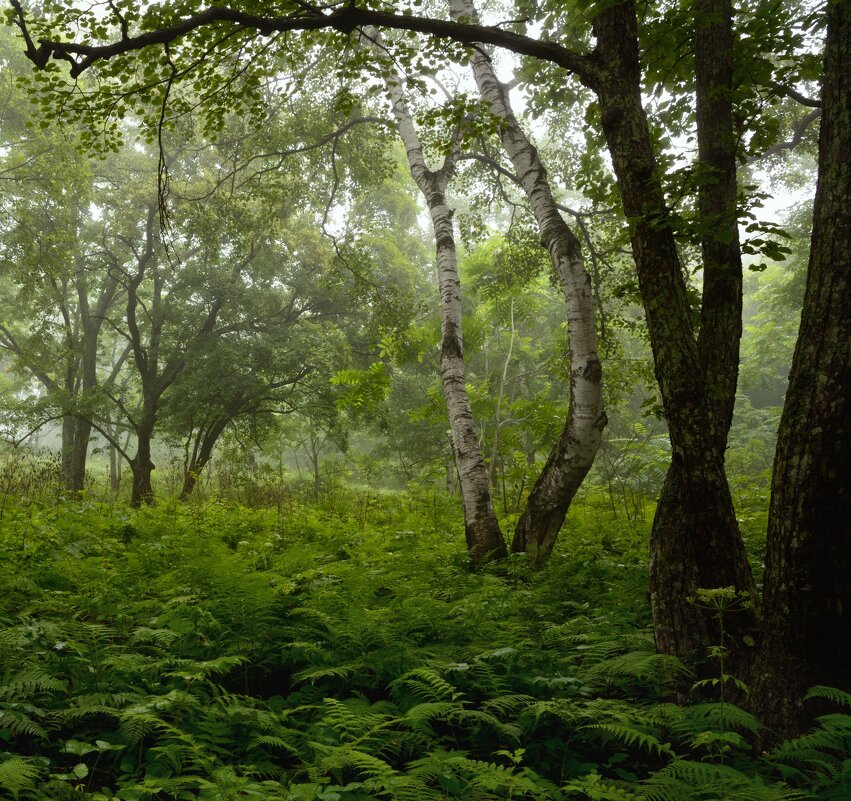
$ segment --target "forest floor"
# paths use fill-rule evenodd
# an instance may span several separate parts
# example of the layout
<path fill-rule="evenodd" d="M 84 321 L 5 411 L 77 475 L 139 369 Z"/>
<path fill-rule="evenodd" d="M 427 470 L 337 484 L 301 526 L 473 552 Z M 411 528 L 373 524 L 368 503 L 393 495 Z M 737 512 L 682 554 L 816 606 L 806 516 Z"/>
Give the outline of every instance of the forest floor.
<path fill-rule="evenodd" d="M 354 491 L 325 508 L 296 503 L 270 512 L 213 501 L 131 510 L 121 505 L 88 502 L 27 504 L 4 498 L 0 532 L 0 799 L 136 800 L 165 799 L 216 801 L 247 798 L 328 801 L 479 799 L 586 799 L 600 801 L 851 799 L 851 697 L 826 689 L 816 691 L 838 705 L 813 733 L 764 753 L 756 750 L 760 724 L 719 692 L 732 678 L 716 675 L 693 704 L 676 705 L 676 691 L 695 682 L 687 666 L 654 652 L 646 590 L 646 522 L 615 519 L 599 503 L 574 512 L 553 556 L 541 571 L 532 571 L 522 556 L 478 572 L 469 572 L 453 500 L 441 496 L 375 495 L 362 502 Z"/>

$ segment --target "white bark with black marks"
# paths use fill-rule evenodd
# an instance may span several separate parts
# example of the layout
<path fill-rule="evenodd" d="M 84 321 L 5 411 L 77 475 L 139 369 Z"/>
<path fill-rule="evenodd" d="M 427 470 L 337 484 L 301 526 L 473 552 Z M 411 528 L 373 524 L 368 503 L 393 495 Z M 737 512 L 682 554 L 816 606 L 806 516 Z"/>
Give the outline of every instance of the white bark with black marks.
<path fill-rule="evenodd" d="M 497 79 L 489 54 L 483 46 L 475 46 L 471 63 L 480 95 L 489 105 L 490 112 L 501 121 L 500 139 L 528 200 L 564 295 L 568 324 L 571 372 L 569 410 L 563 431 L 530 495 L 527 507 L 518 522 L 512 546 L 514 552 L 526 551 L 536 559 L 546 555 L 552 548 L 571 502 L 594 461 L 607 420 L 603 406 L 602 370 L 597 348 L 597 322 L 591 280 L 585 268 L 581 245 L 560 213 L 538 152 L 520 125 L 511 107 L 507 88 Z M 449 0 L 452 19 L 479 24 L 478 13 L 472 0 Z"/>
<path fill-rule="evenodd" d="M 461 290 L 454 233 L 453 211 L 446 202 L 446 190 L 456 168 L 457 150 L 445 158 L 440 168 L 434 171 L 428 168 L 421 143 L 405 99 L 401 79 L 391 68 L 385 72 L 385 81 L 398 132 L 405 148 L 411 174 L 427 203 L 434 233 L 441 314 L 441 377 L 450 425 L 451 439 L 458 472 L 465 523 L 466 541 L 471 560 L 475 564 L 506 556 L 506 548 L 494 511 L 486 466 L 480 450 L 476 428 L 466 387 L 462 326 Z M 382 55 L 380 36 L 376 30 L 367 28 L 362 31 L 378 54 Z"/>

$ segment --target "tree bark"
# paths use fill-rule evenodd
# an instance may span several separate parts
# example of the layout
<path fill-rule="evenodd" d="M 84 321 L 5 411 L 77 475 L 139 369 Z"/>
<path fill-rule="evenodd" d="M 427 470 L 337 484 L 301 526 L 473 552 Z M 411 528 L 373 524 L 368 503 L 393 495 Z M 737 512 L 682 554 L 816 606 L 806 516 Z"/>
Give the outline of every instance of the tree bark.
<path fill-rule="evenodd" d="M 818 683 L 851 690 L 851 437 L 851 201 L 851 4 L 828 3 L 817 189 L 815 197 L 812 238 L 802 318 L 777 440 L 767 538 L 762 646 L 752 680 L 752 706 L 775 736 L 784 737 L 805 729 L 811 716 L 800 700 L 807 687 Z"/>
<path fill-rule="evenodd" d="M 132 474 L 131 506 L 135 508 L 152 502 L 154 495 L 152 483 L 152 473 L 155 468 L 151 458 L 151 449 L 153 432 L 155 427 L 155 416 L 150 411 L 150 406 L 143 413 L 135 429 L 136 441 L 136 451 L 133 457 L 129 462 Z"/>
<path fill-rule="evenodd" d="M 195 447 L 193 449 L 193 454 L 185 471 L 183 483 L 179 497 L 179 501 L 186 501 L 191 495 L 203 470 L 209 462 L 215 445 L 232 417 L 225 417 L 214 419 L 203 432 L 199 432 Z"/>
<path fill-rule="evenodd" d="M 501 120 L 500 139 L 528 200 L 564 295 L 568 325 L 571 372 L 568 415 L 563 430 L 531 492 L 526 506 L 517 523 L 511 547 L 512 552 L 526 552 L 537 562 L 552 550 L 572 500 L 593 463 L 606 422 L 602 393 L 602 369 L 597 350 L 596 318 L 591 281 L 585 268 L 580 242 L 563 219 L 554 199 L 545 168 L 536 149 L 521 127 L 511 107 L 507 89 L 497 79 L 489 56 L 481 45 L 473 51 L 471 62 L 481 98 L 489 103 L 491 113 Z M 450 11 L 453 18 L 479 24 L 478 13 L 472 0 L 450 0 Z"/>
<path fill-rule="evenodd" d="M 594 18 L 596 76 L 593 82 L 601 108 L 601 121 L 613 163 L 625 214 L 631 225 L 631 241 L 672 449 L 672 461 L 652 530 L 650 590 L 657 647 L 663 652 L 689 658 L 720 639 L 713 615 L 691 602 L 698 588 L 734 587 L 746 600 L 725 622 L 732 666 L 747 652 L 746 643 L 754 631 L 756 592 L 724 471 L 723 455 L 712 419 L 723 417 L 710 401 L 704 364 L 693 327 L 683 268 L 679 259 L 642 104 L 637 22 L 632 1 L 610 5 Z"/>
<path fill-rule="evenodd" d="M 453 211 L 447 204 L 445 196 L 447 187 L 455 171 L 456 153 L 446 158 L 438 171 L 428 169 L 421 144 L 405 101 L 399 77 L 389 71 L 385 80 L 399 134 L 405 148 L 412 176 L 427 203 L 434 233 L 441 314 L 441 378 L 448 411 L 453 451 L 458 470 L 460 492 L 464 514 L 466 543 L 471 562 L 475 565 L 506 556 L 507 551 L 493 507 L 487 470 L 480 450 L 475 423 L 466 389 L 462 326 L 461 292 L 453 224 Z M 378 49 L 379 35 L 374 29 L 365 29 L 364 33 Z"/>

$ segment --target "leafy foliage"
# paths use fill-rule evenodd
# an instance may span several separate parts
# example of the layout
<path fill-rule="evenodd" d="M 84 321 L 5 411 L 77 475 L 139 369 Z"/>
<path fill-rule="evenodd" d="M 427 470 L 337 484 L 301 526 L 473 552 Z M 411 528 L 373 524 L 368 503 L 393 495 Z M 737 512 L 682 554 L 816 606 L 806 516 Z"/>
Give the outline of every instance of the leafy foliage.
<path fill-rule="evenodd" d="M 843 798 L 848 786 L 849 714 L 825 714 L 816 730 L 757 759 L 750 747 L 759 725 L 744 709 L 710 702 L 680 707 L 665 699 L 687 673 L 679 661 L 652 652 L 640 587 L 614 564 L 641 564 L 641 555 L 629 533 L 606 541 L 580 525 L 569 550 L 559 550 L 541 573 L 531 573 L 522 559 L 472 575 L 454 541 L 422 519 L 402 511 L 405 497 L 393 496 L 372 511 L 369 523 L 300 505 L 281 521 L 269 512 L 211 503 L 137 511 L 93 504 L 46 506 L 28 520 L 8 514 L 0 532 L 0 573 L 7 589 L 0 614 L 0 799 L 234 799 L 243 797 L 353 801 L 357 799 L 713 799 Z M 814 687 L 811 696 L 848 707 L 847 693 Z"/>

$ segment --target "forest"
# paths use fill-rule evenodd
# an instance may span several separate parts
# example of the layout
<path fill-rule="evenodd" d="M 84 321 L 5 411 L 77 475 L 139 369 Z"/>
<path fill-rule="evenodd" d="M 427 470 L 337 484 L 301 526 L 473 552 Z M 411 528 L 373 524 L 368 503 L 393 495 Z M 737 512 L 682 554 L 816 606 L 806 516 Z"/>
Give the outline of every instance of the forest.
<path fill-rule="evenodd" d="M 850 801 L 851 776 L 851 1 L 840 0 L 398 0 L 224 0 L 7 0 L 0 44 L 0 801 L 451 801 Z"/>

